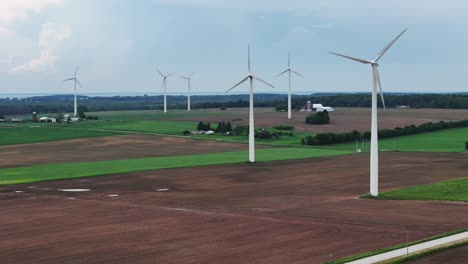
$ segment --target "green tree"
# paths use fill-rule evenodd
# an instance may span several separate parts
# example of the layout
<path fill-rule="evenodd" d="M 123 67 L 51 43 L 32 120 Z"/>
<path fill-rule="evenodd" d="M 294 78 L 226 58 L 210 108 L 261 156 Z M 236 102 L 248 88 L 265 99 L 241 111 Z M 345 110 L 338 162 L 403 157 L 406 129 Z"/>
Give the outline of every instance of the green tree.
<path fill-rule="evenodd" d="M 87 106 L 79 106 L 77 109 L 77 113 L 79 118 L 86 119 L 85 111 L 86 113 L 88 110 Z"/>
<path fill-rule="evenodd" d="M 321 111 L 323 112 L 318 112 L 310 115 L 306 117 L 306 123 L 311 124 L 328 124 L 330 121 L 330 119 L 328 111 Z"/>

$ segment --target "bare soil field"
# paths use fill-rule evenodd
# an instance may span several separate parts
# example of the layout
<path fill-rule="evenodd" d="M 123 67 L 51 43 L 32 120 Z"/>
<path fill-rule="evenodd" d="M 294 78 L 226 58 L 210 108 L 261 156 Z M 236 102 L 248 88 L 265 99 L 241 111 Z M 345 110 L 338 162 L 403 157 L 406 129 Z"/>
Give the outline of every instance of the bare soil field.
<path fill-rule="evenodd" d="M 458 247 L 460 248 L 450 249 L 442 252 L 436 253 L 432 255 L 413 261 L 412 261 L 408 263 L 415 264 L 438 264 L 442 263 L 459 264 L 464 264 L 468 263 L 468 246 Z"/>
<path fill-rule="evenodd" d="M 198 154 L 242 150 L 247 150 L 247 145 L 243 144 L 210 141 L 206 140 L 195 140 L 184 138 L 155 136 L 147 135 L 125 135 L 121 136 L 116 136 L 89 138 L 40 143 L 4 146 L 0 146 L 0 168 L 36 165 L 41 164 L 94 161 L 137 158 L 167 156 Z"/>
<path fill-rule="evenodd" d="M 249 164 L 226 165 L 152 171 L 90 178 L 0 187 L 0 235 L 0 258 L 2 263 L 243 263 L 317 263 L 404 243 L 407 229 L 412 241 L 468 226 L 468 203 L 424 201 L 398 201 L 359 199 L 358 196 L 368 192 L 368 156 L 363 153 L 341 157 Z M 439 154 L 381 153 L 381 189 L 388 190 L 467 176 L 466 154 Z M 87 192 L 64 192 L 57 189 L 78 188 L 91 189 Z"/>
<path fill-rule="evenodd" d="M 337 108 L 335 112 L 330 113 L 331 123 L 327 125 L 310 125 L 305 123 L 305 117 L 311 113 L 301 112 L 293 112 L 293 119 L 288 120 L 286 112 L 276 112 L 271 108 L 255 108 L 255 123 L 257 127 L 271 127 L 277 125 L 289 124 L 295 126 L 297 131 L 302 131 L 318 133 L 327 132 L 349 132 L 354 130 L 363 131 L 370 131 L 371 112 L 371 108 Z M 400 127 L 408 125 L 418 125 L 428 122 L 451 121 L 468 119 L 468 110 L 442 109 L 379 109 L 379 128 L 391 128 Z M 248 108 L 228 109 L 227 114 L 222 116 L 206 116 L 206 114 L 198 116 L 191 116 L 183 118 L 173 118 L 170 120 L 193 121 L 202 121 L 214 123 L 225 121 L 229 121 L 233 124 L 238 125 L 248 125 Z M 218 109 L 202 110 L 204 111 L 222 111 Z"/>

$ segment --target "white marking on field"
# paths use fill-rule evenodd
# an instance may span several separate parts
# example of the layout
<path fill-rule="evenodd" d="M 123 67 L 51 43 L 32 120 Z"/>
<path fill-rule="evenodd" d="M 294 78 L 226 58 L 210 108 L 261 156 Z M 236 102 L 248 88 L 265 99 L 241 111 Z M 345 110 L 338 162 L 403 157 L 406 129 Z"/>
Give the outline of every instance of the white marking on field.
<path fill-rule="evenodd" d="M 60 191 L 67 192 L 87 192 L 91 190 L 89 189 L 59 189 Z"/>
<path fill-rule="evenodd" d="M 161 189 L 157 189 L 158 192 L 165 192 L 171 190 L 167 188 L 163 188 Z"/>
<path fill-rule="evenodd" d="M 15 193 L 24 193 L 24 191 L 15 191 Z"/>
<path fill-rule="evenodd" d="M 112 195 L 108 195 L 108 197 L 119 197 L 119 194 L 110 194 Z"/>

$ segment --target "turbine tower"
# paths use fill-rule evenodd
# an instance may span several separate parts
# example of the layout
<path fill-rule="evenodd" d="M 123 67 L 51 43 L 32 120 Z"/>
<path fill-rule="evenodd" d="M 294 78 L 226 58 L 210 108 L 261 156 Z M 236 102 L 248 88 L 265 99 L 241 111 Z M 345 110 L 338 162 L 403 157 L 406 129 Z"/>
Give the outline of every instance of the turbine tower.
<path fill-rule="evenodd" d="M 158 69 L 156 69 L 163 79 L 162 82 L 162 86 L 164 95 L 164 113 L 167 113 L 167 97 L 166 93 L 167 83 L 167 78 L 176 73 L 170 73 L 172 74 L 165 75 Z"/>
<path fill-rule="evenodd" d="M 187 110 L 190 111 L 191 111 L 190 104 L 191 104 L 190 100 L 191 94 L 191 79 L 193 75 L 193 73 L 188 77 L 179 75 L 179 77 L 183 78 L 183 79 L 187 80 L 188 88 L 187 105 Z"/>
<path fill-rule="evenodd" d="M 78 66 L 77 67 L 74 76 L 74 77 L 64 80 L 65 81 L 74 81 L 74 117 L 78 116 L 77 115 L 77 84 L 82 88 L 83 88 L 81 84 L 78 80 L 77 78 Z"/>
<path fill-rule="evenodd" d="M 379 66 L 378 62 L 383 56 L 392 46 L 407 30 L 406 28 L 386 46 L 378 53 L 377 57 L 373 60 L 369 60 L 352 57 L 336 53 L 330 52 L 332 54 L 352 60 L 365 64 L 369 64 L 372 69 L 373 84 L 372 95 L 371 139 L 370 162 L 370 192 L 371 196 L 378 196 L 379 192 L 378 185 L 379 178 L 378 155 L 378 133 L 377 110 L 377 85 L 379 88 L 380 95 L 384 109 L 385 105 L 384 99 L 378 66 Z"/>
<path fill-rule="evenodd" d="M 288 119 L 290 119 L 292 118 L 292 114 L 291 97 L 291 73 L 293 73 L 303 78 L 304 78 L 302 75 L 295 71 L 291 69 L 290 62 L 290 54 L 288 54 L 288 68 L 284 71 L 276 76 L 274 77 L 276 78 L 284 74 L 284 73 L 288 73 L 288 83 L 289 81 L 288 90 Z"/>
<path fill-rule="evenodd" d="M 250 101 L 249 114 L 249 161 L 253 163 L 255 160 L 255 140 L 254 119 L 254 99 L 253 95 L 254 95 L 253 81 L 254 79 L 263 83 L 273 88 L 276 88 L 270 84 L 256 76 L 252 74 L 251 68 L 250 51 L 250 44 L 248 47 L 248 75 L 238 83 L 228 90 L 227 89 L 226 93 L 230 91 L 248 80 L 250 84 L 250 98 L 249 103 Z"/>

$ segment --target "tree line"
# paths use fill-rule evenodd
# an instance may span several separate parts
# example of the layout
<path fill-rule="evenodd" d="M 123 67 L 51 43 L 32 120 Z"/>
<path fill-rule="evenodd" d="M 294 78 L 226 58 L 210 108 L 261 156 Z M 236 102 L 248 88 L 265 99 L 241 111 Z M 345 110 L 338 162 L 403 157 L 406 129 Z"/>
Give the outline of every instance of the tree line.
<path fill-rule="evenodd" d="M 429 122 L 418 126 L 412 125 L 390 129 L 382 129 L 378 131 L 378 138 L 383 139 L 411 135 L 437 131 L 447 129 L 464 127 L 468 127 L 468 120 L 463 120 L 461 121 L 451 121 L 449 122 L 441 121 L 437 123 Z M 346 143 L 364 140 L 370 140 L 371 136 L 371 132 L 367 131 L 366 132 L 352 131 L 353 132 L 341 133 L 320 133 L 313 135 L 304 137 L 300 142 L 304 145 L 326 145 L 342 143 Z"/>
<path fill-rule="evenodd" d="M 7 115 L 28 114 L 33 112 L 44 113 L 73 112 L 73 95 L 58 95 L 56 96 L 39 96 L 27 98 L 0 98 L 0 112 Z M 468 94 L 387 94 L 385 98 L 387 107 L 406 106 L 416 108 L 468 109 Z M 98 97 L 78 96 L 80 106 L 85 104 L 90 111 L 146 110 L 162 110 L 162 96 L 126 96 Z M 309 101 L 335 107 L 371 107 L 371 95 L 367 93 L 357 93 L 355 94 L 330 94 L 294 95 L 292 99 L 293 109 L 299 110 Z M 209 95 L 205 96 L 192 96 L 192 109 L 218 108 L 223 109 L 249 106 L 248 95 Z M 278 94 L 255 94 L 255 107 L 274 107 L 279 111 L 285 111 L 287 107 L 286 95 Z M 186 96 L 169 96 L 169 108 L 174 109 L 186 109 Z"/>

